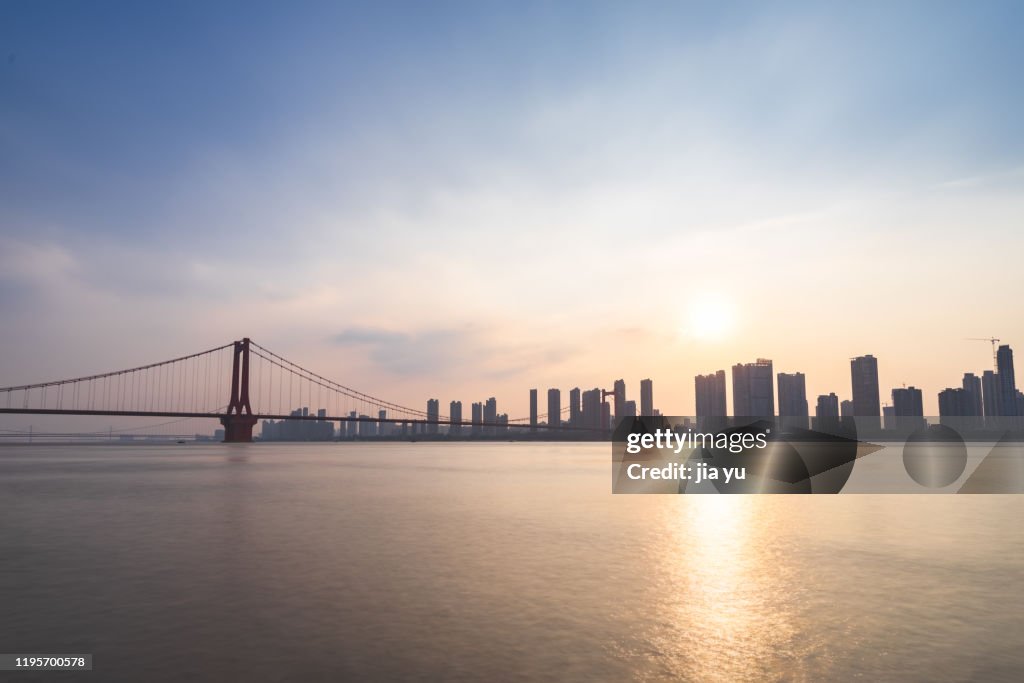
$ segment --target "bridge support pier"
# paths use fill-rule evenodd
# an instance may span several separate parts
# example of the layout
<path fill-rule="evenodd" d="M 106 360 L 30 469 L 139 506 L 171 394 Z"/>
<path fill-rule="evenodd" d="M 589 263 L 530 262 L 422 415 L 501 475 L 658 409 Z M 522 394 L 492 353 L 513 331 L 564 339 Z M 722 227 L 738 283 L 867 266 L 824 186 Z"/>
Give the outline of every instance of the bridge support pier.
<path fill-rule="evenodd" d="M 219 418 L 224 428 L 224 443 L 247 443 L 252 442 L 252 431 L 258 420 L 254 415 L 234 414 Z"/>
<path fill-rule="evenodd" d="M 224 443 L 247 443 L 252 441 L 252 430 L 259 419 L 252 414 L 249 395 L 249 369 L 250 341 L 248 337 L 234 343 L 231 396 L 226 415 L 220 418 L 220 422 L 224 426 L 225 434 Z"/>

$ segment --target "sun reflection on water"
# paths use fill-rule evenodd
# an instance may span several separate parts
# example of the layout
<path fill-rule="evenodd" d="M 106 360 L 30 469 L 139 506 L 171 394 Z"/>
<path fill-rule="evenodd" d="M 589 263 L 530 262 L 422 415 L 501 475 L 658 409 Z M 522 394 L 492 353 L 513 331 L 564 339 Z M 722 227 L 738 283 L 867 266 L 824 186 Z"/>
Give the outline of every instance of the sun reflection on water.
<path fill-rule="evenodd" d="M 662 508 L 663 542 L 654 554 L 653 589 L 658 591 L 657 602 L 663 609 L 663 618 L 653 620 L 648 640 L 660 670 L 651 674 L 706 681 L 762 680 L 777 668 L 778 659 L 788 657 L 794 631 L 787 603 L 785 559 L 766 531 L 771 506 L 755 496 L 698 495 L 677 497 Z"/>

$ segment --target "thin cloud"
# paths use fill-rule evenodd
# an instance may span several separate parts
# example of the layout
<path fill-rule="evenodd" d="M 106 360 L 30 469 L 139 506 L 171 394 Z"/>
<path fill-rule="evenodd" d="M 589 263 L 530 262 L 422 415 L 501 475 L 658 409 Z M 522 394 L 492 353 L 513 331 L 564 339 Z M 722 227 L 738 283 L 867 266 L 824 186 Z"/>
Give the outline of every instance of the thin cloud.
<path fill-rule="evenodd" d="M 569 350 L 555 345 L 510 344 L 493 342 L 483 330 L 471 327 L 427 329 L 408 332 L 374 327 L 351 327 L 334 335 L 329 339 L 333 345 L 364 352 L 367 360 L 378 369 L 391 374 L 409 377 L 432 376 L 451 378 L 455 376 L 499 378 L 509 378 L 537 368 L 557 364 L 568 358 Z"/>

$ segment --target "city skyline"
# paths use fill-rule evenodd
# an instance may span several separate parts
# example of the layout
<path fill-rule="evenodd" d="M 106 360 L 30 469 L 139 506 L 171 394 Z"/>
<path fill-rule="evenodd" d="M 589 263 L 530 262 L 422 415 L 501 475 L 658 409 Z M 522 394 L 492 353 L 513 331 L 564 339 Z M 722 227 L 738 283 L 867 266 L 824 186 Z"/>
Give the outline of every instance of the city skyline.
<path fill-rule="evenodd" d="M 928 416 L 979 417 L 1013 417 L 1024 415 L 1024 394 L 1016 387 L 1012 348 L 1001 344 L 996 351 L 998 399 L 983 401 L 981 378 L 971 372 L 964 373 L 961 387 L 947 387 L 937 393 L 939 411 L 933 415 L 924 412 L 923 391 L 915 386 L 892 387 L 891 402 L 882 400 L 876 358 L 870 354 L 850 359 L 851 373 L 850 392 L 858 398 L 840 401 L 834 392 L 817 396 L 815 409 L 812 414 L 806 397 L 805 376 L 802 372 L 772 374 L 772 360 L 760 358 L 754 363 L 733 364 L 733 412 L 726 411 L 727 397 L 724 371 L 695 376 L 695 398 L 699 408 L 690 416 L 699 418 L 729 416 L 809 418 L 832 418 L 841 416 L 879 417 L 884 428 L 915 426 L 918 419 Z M 552 415 L 557 416 L 556 426 L 574 429 L 594 429 L 607 430 L 623 419 L 640 416 L 671 415 L 653 407 L 653 379 L 646 378 L 640 381 L 641 406 L 628 398 L 627 385 L 623 379 L 614 380 L 611 392 L 597 388 L 585 391 L 575 386 L 569 393 L 569 405 L 562 406 L 560 388 L 548 388 L 547 414 L 538 414 L 538 388 L 529 389 L 531 412 L 527 418 L 513 418 L 520 423 L 527 419 L 530 433 L 536 434 L 538 426 L 552 426 Z M 428 399 L 426 423 L 421 425 L 380 425 L 357 423 L 358 437 L 438 435 L 438 399 Z M 496 415 L 496 398 L 487 400 L 492 409 L 473 416 L 484 423 L 471 426 L 473 436 L 500 436 L 507 433 L 508 414 Z M 449 424 L 440 434 L 462 436 L 461 402 L 452 400 Z M 292 431 L 304 429 L 316 435 L 305 439 L 324 440 L 320 422 L 292 425 Z M 339 434 L 327 433 L 326 438 L 347 436 L 344 422 Z M 276 425 L 270 422 L 271 439 L 277 438 Z M 778 412 L 773 409 L 777 378 Z M 307 415 L 307 409 L 294 410 L 292 415 Z M 599 415 L 595 412 L 598 400 L 603 412 Z M 381 421 L 386 417 L 386 411 L 380 410 Z"/>
<path fill-rule="evenodd" d="M 992 383 L 991 398 L 984 398 L 982 378 L 969 371 L 963 373 L 960 387 L 947 386 L 935 392 L 936 411 L 926 412 L 923 389 L 910 385 L 895 386 L 884 392 L 879 378 L 878 359 L 872 354 L 850 358 L 849 399 L 833 391 L 816 395 L 814 411 L 810 409 L 805 374 L 799 371 L 774 373 L 772 359 L 758 358 L 756 362 L 733 364 L 731 371 L 731 392 L 727 387 L 725 369 L 694 377 L 694 411 L 667 411 L 655 407 L 652 378 L 640 379 L 641 403 L 628 399 L 628 383 L 622 378 L 613 381 L 611 391 L 597 387 L 593 391 L 612 395 L 611 414 L 614 418 L 650 415 L 819 417 L 840 416 L 840 404 L 847 404 L 846 414 L 863 417 L 911 417 L 948 415 L 1009 417 L 1024 415 L 1024 395 L 1016 384 L 1012 347 L 1002 343 L 995 352 L 998 371 L 986 370 L 982 374 Z M 561 388 L 548 388 L 548 414 L 555 410 L 562 417 L 568 410 L 572 416 L 581 416 L 580 386 L 574 386 L 568 394 L 572 397 L 568 406 L 561 406 Z M 530 388 L 530 425 L 543 424 L 536 403 L 538 388 Z M 947 392 L 960 392 L 955 399 Z"/>
<path fill-rule="evenodd" d="M 891 401 L 883 399 L 878 373 L 877 359 L 872 354 L 851 358 L 850 394 L 858 398 L 842 399 L 834 392 L 818 395 L 813 413 L 806 395 L 805 375 L 801 372 L 772 374 L 773 361 L 761 358 L 752 363 L 738 363 L 732 366 L 733 389 L 730 395 L 726 387 L 724 370 L 694 377 L 696 410 L 686 415 L 694 417 L 744 416 L 753 417 L 880 417 L 883 425 L 911 424 L 905 418 L 918 418 L 927 416 L 988 417 L 1014 417 L 1024 415 L 1024 393 L 1016 387 L 1012 348 L 1008 345 L 999 345 L 996 355 L 999 372 L 986 371 L 998 389 L 997 398 L 983 399 L 981 378 L 971 372 L 964 372 L 961 387 L 947 387 L 937 392 L 938 412 L 925 412 L 922 390 L 912 385 L 890 388 Z M 530 411 L 527 417 L 509 418 L 507 413 L 496 415 L 496 398 L 487 399 L 492 412 L 483 411 L 472 419 L 497 427 L 512 421 L 528 424 L 532 433 L 539 427 L 552 425 L 551 415 L 557 416 L 556 427 L 609 429 L 613 422 L 595 412 L 598 405 L 615 422 L 629 417 L 683 414 L 654 407 L 653 378 L 640 380 L 641 402 L 630 400 L 626 381 L 620 378 L 614 381 L 610 391 L 597 387 L 585 391 L 577 386 L 568 391 L 569 404 L 562 406 L 560 388 L 547 388 L 547 413 L 539 414 L 537 387 L 529 389 Z M 424 434 L 437 434 L 438 399 L 428 399 Z M 460 433 L 461 402 L 452 400 L 449 417 L 456 434 Z M 729 397 L 733 403 L 733 411 L 727 409 Z"/>

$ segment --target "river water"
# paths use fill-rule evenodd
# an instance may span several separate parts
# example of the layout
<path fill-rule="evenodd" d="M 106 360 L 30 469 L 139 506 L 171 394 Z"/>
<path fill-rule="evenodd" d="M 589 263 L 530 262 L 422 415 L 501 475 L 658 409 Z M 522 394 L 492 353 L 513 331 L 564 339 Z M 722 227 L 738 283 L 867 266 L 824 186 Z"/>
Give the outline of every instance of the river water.
<path fill-rule="evenodd" d="M 0 653 L 93 653 L 92 673 L 0 674 L 0 680 L 235 681 L 449 680 L 486 681 L 576 680 L 809 681 L 829 680 L 1024 681 L 1024 530 L 1024 495 L 693 496 L 611 495 L 610 447 L 600 444 L 344 444 L 0 446 Z"/>

